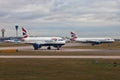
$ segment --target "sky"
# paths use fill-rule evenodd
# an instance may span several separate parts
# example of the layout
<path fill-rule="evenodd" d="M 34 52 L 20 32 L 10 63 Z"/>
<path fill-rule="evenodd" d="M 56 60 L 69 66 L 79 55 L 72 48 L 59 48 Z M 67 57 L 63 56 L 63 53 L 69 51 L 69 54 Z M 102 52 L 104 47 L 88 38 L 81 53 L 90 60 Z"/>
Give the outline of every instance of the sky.
<path fill-rule="evenodd" d="M 28 35 L 33 36 L 60 36 L 64 37 L 68 36 L 69 38 L 70 34 L 68 34 L 72 31 L 77 33 L 76 34 L 80 37 L 107 37 L 120 38 L 120 0 L 0 0 L 0 29 L 4 28 L 5 30 L 5 36 L 9 37 L 12 36 L 16 36 L 15 25 L 17 25 L 19 26 L 18 30 L 19 36 L 22 36 L 21 27 L 24 27 L 26 30 L 27 28 Z M 0 35 L 2 34 L 1 32 Z"/>

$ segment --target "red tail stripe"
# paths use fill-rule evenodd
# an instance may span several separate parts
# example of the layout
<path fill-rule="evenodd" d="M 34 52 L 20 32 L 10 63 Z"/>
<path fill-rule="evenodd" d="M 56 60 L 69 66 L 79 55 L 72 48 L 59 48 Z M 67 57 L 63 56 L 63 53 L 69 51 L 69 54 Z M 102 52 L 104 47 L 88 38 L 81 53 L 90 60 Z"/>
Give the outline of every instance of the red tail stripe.
<path fill-rule="evenodd" d="M 22 31 L 26 33 L 27 31 L 23 28 L 22 27 Z"/>
<path fill-rule="evenodd" d="M 71 34 L 76 34 L 73 32 L 71 32 Z"/>

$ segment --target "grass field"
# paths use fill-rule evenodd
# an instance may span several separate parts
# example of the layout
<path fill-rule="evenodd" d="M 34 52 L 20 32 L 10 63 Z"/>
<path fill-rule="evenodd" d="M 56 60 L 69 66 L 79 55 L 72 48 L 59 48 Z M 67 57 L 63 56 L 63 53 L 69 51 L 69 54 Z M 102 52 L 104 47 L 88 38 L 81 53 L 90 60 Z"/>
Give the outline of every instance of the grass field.
<path fill-rule="evenodd" d="M 0 43 L 0 47 L 10 47 L 23 46 L 28 46 L 28 44 L 20 43 Z"/>
<path fill-rule="evenodd" d="M 120 75 L 119 77 L 120 71 L 120 59 L 0 59 L 0 80 L 120 80 Z M 16 53 L 0 53 L 0 55 L 51 55 L 49 56 L 54 55 L 100 55 L 107 56 L 112 55 L 112 56 L 116 55 L 120 56 L 120 53 L 118 52 L 114 53 L 112 52 L 106 53 L 108 52 L 96 52 L 63 52 L 61 51 L 59 52 L 55 50 L 56 51 L 33 51 L 24 51 L 21 50 Z M 66 48 L 84 48 L 86 47 L 87 50 L 87 48 L 100 49 L 120 49 L 120 44 L 118 43 L 113 43 L 115 44 L 111 44 L 108 46 L 107 44 L 103 44 L 99 46 L 74 46 L 68 47 Z M 5 47 L 22 46 L 25 44 L 16 44 L 6 43 L 4 44 L 0 44 L 0 46 Z"/>
<path fill-rule="evenodd" d="M 90 59 L 0 59 L 0 80 L 120 80 L 120 75 L 119 77 L 120 71 L 120 60 L 112 60 L 96 59 L 98 60 Z M 118 65 L 113 64 L 115 61 L 117 64 Z"/>

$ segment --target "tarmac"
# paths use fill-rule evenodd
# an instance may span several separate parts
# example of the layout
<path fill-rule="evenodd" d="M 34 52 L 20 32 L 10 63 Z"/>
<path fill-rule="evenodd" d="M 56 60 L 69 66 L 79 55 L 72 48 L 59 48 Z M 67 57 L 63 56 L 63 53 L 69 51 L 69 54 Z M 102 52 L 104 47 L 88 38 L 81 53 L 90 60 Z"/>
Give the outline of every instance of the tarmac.
<path fill-rule="evenodd" d="M 120 50 L 104 49 L 79 49 L 73 48 L 75 49 L 71 48 L 62 48 L 59 50 L 58 50 L 55 48 L 53 46 L 51 50 L 47 50 L 47 48 L 45 47 L 41 47 L 43 48 L 38 49 L 38 51 L 51 51 L 64 52 L 111 52 L 115 53 L 113 52 L 117 53 L 115 52 L 120 53 Z M 9 49 L 15 49 L 23 51 L 34 51 L 33 47 L 31 46 L 18 46 L 16 47 L 0 47 L 0 50 Z M 37 51 L 37 50 L 36 49 L 36 51 Z"/>
<path fill-rule="evenodd" d="M 32 56 L 28 55 L 30 56 L 26 55 L 21 55 L 17 56 L 13 55 L 14 56 L 8 55 L 2 55 L 4 56 L 0 56 L 0 58 L 6 58 L 19 59 L 120 59 L 120 56 Z"/>
<path fill-rule="evenodd" d="M 84 58 L 93 59 L 91 58 L 95 59 L 93 58 L 106 59 L 120 59 L 120 56 L 109 56 L 111 55 L 107 56 L 94 56 L 90 55 L 84 56 L 68 56 L 70 55 L 62 56 L 44 56 L 36 55 L 38 56 L 30 55 L 0 55 L 0 58 L 21 58 L 19 59 L 24 58 L 51 58 L 49 59 L 54 58 L 52 59 L 61 58 L 59 59 L 64 58 L 69 59 L 70 58 L 71 59 L 73 58 L 78 59 L 82 59 Z M 45 47 L 40 48 L 42 49 L 38 49 L 38 51 L 51 51 L 55 52 L 53 51 L 64 52 L 101 52 L 102 53 L 103 52 L 108 53 L 109 52 L 116 53 L 120 53 L 120 50 L 116 50 L 106 49 L 80 49 L 66 48 L 60 48 L 62 49 L 58 50 L 57 49 L 52 47 L 52 49 L 51 50 L 47 50 L 47 48 Z M 31 45 L 29 46 L 24 46 L 10 47 L 0 47 L 0 50 L 9 49 L 15 49 L 23 51 L 34 51 L 33 47 Z"/>

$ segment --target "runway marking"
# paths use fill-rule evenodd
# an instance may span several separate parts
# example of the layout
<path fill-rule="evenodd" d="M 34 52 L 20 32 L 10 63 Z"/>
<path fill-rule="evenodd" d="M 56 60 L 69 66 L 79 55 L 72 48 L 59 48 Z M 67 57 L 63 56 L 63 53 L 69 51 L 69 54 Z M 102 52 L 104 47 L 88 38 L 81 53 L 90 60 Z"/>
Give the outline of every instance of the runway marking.
<path fill-rule="evenodd" d="M 6 56 L 2 55 L 4 56 L 0 56 L 0 58 L 11 58 L 16 59 L 14 58 L 19 59 L 35 59 L 33 58 L 38 59 L 45 59 L 43 58 L 52 59 L 64 59 L 62 58 L 69 59 L 97 59 L 95 58 L 100 59 L 120 59 L 120 56 L 14 56 L 16 55 L 12 56 Z"/>

